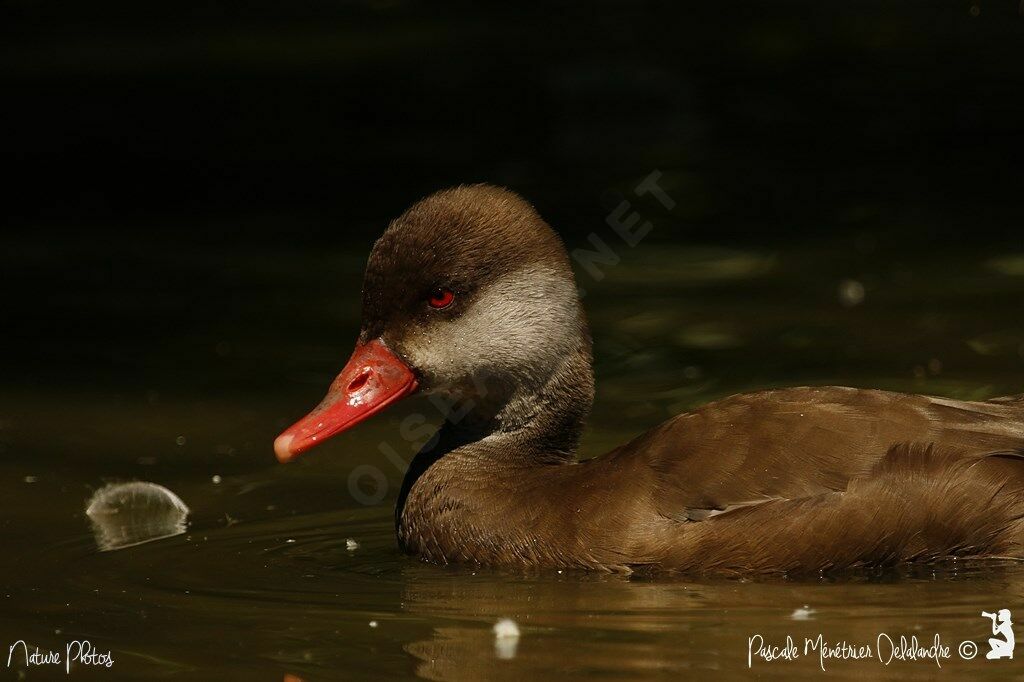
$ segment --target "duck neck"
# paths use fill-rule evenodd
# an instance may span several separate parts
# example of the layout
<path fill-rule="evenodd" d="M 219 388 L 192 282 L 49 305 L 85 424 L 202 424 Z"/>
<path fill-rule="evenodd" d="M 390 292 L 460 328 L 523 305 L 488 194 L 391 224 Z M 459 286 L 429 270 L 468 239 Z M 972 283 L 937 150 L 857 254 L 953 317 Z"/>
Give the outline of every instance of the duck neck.
<path fill-rule="evenodd" d="M 510 390 L 503 390 L 500 384 L 487 384 L 488 390 L 479 392 L 461 408 L 456 405 L 434 439 L 415 456 L 405 477 L 396 508 L 396 518 L 400 522 L 409 496 L 418 482 L 426 477 L 445 488 L 469 484 L 457 472 L 465 469 L 467 461 L 480 463 L 473 467 L 475 483 L 485 488 L 487 476 L 501 476 L 511 470 L 572 462 L 594 397 L 594 386 L 590 344 L 588 336 L 574 351 L 565 355 L 547 378 L 532 386 L 521 384 Z"/>
<path fill-rule="evenodd" d="M 515 460 L 537 460 L 544 463 L 573 460 L 588 415 L 594 399 L 594 384 L 590 345 L 589 340 L 561 358 L 554 370 L 546 379 L 533 386 L 519 385 L 495 414 L 486 433 L 476 433 L 475 436 L 506 439 L 510 442 L 509 451 L 501 455 Z"/>

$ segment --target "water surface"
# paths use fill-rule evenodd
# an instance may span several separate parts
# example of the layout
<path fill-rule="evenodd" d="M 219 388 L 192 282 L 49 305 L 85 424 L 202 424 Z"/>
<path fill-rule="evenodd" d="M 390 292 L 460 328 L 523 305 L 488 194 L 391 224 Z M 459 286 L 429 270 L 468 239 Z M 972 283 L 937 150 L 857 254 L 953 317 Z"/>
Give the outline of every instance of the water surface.
<path fill-rule="evenodd" d="M 818 658 L 747 664 L 748 638 L 759 634 L 772 643 L 822 634 L 828 641 L 875 644 L 878 633 L 921 637 L 929 646 L 936 632 L 953 651 L 940 670 L 933 662 L 827 661 L 829 677 L 925 679 L 947 676 L 992 679 L 1024 675 L 1019 662 L 983 660 L 989 624 L 979 613 L 1008 607 L 1024 619 L 1024 569 L 1012 563 L 948 565 L 869 575 L 825 576 L 815 582 L 638 579 L 569 573 L 530 575 L 426 565 L 399 553 L 394 540 L 391 505 L 413 446 L 399 435 L 400 418 L 417 410 L 434 419 L 427 402 L 410 402 L 285 467 L 274 463 L 272 436 L 314 404 L 346 358 L 354 337 L 363 253 L 248 252 L 179 253 L 170 241 L 144 253 L 85 241 L 66 247 L 68 285 L 42 291 L 43 304 L 67 335 L 47 334 L 0 394 L 0 541 L 0 640 L 60 650 L 68 640 L 87 639 L 115 657 L 112 669 L 72 669 L 81 678 L 283 680 L 422 678 L 439 680 L 742 677 L 821 679 Z M 680 411 L 727 394 L 771 386 L 839 383 L 980 399 L 1024 391 L 1024 254 L 991 248 L 911 250 L 887 246 L 884 235 L 859 235 L 761 250 L 651 242 L 627 251 L 599 282 L 580 275 L 595 340 L 599 397 L 582 446 L 584 457 L 599 454 Z M 102 551 L 84 509 L 93 493 L 107 483 L 138 480 L 165 485 L 190 507 L 186 533 L 112 551 Z M 496 648 L 491 626 L 503 616 L 516 620 L 522 633 L 513 650 Z M 363 464 L 381 472 L 384 488 L 364 476 L 352 491 L 351 473 Z M 981 644 L 982 655 L 967 663 L 956 652 L 964 639 Z M 185 278 L 210 292 L 200 299 L 173 285 Z M 90 267 L 90 247 L 103 254 L 109 277 Z M 31 268 L 31 243 L 16 252 L 16 268 Z M 58 674 L 38 667 L 22 671 L 32 680 Z"/>

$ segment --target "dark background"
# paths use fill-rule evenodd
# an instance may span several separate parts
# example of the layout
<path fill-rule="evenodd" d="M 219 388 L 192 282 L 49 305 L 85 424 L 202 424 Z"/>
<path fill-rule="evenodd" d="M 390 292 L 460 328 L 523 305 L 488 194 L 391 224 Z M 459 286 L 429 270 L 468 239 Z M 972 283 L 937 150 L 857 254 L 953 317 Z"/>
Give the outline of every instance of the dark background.
<path fill-rule="evenodd" d="M 446 185 L 480 181 L 505 184 L 528 196 L 571 245 L 580 244 L 642 177 L 657 169 L 678 203 L 672 214 L 652 210 L 653 240 L 776 247 L 827 240 L 850 250 L 864 236 L 893 253 L 977 247 L 1019 249 L 1024 138 L 1024 21 L 1015 2 L 557 2 L 534 7 L 472 3 L 364 2 L 132 3 L 110 0 L 80 4 L 22 0 L 7 4 L 1 72 L 5 96 L 5 209 L 10 227 L 1 264 L 9 279 L 6 382 L 29 385 L 108 381 L 147 387 L 156 371 L 162 381 L 202 388 L 205 360 L 238 356 L 241 345 L 271 368 L 276 341 L 331 326 L 327 306 L 356 299 L 329 273 L 347 256 L 358 266 L 386 222 L 416 198 Z M 281 377 L 256 375 L 241 365 L 232 381 L 271 385 Z"/>

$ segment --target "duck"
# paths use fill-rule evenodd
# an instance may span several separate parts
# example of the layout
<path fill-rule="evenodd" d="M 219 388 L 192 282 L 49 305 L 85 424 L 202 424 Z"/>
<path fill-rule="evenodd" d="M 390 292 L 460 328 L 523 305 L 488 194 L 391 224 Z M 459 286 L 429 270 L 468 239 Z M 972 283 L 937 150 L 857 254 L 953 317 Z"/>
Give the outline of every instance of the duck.
<path fill-rule="evenodd" d="M 1024 559 L 1024 396 L 975 401 L 833 386 L 808 386 L 760 391 L 723 398 L 676 416 L 604 455 L 580 460 L 576 451 L 595 396 L 591 337 L 567 251 L 556 233 L 527 201 L 511 190 L 486 184 L 457 186 L 425 197 L 392 221 L 371 249 L 364 276 L 360 328 L 354 352 L 318 406 L 275 439 L 276 459 L 285 463 L 411 395 L 423 394 L 452 407 L 432 440 L 412 459 L 396 501 L 395 524 L 399 548 L 427 562 L 509 570 L 564 570 L 740 576 L 766 574 L 789 576 L 971 558 Z"/>

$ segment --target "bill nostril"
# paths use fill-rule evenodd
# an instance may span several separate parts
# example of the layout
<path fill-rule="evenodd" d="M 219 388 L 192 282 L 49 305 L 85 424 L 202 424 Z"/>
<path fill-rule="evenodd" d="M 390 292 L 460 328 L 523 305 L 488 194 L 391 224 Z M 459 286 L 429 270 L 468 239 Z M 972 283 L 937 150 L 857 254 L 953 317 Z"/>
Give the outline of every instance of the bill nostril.
<path fill-rule="evenodd" d="M 372 372 L 372 369 L 366 368 L 356 377 L 351 381 L 347 388 L 348 392 L 354 392 L 365 386 L 369 379 Z"/>

